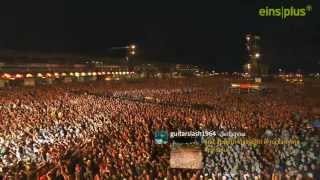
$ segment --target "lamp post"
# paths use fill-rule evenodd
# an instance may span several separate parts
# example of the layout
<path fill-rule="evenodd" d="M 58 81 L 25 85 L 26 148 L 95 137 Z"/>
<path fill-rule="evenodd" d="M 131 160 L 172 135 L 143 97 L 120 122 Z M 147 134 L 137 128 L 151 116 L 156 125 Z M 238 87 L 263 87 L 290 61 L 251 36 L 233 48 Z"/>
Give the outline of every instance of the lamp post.
<path fill-rule="evenodd" d="M 129 55 L 134 56 L 136 53 L 136 46 L 137 45 L 133 44 L 125 47 L 128 49 L 128 53 L 126 57 L 126 61 L 129 61 Z"/>

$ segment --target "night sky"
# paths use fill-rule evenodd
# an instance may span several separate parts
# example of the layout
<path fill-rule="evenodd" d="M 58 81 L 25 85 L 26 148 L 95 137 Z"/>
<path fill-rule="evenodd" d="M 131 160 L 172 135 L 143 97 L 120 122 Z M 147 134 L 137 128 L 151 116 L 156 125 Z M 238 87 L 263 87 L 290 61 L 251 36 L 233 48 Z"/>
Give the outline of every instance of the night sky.
<path fill-rule="evenodd" d="M 70 1 L 66 2 L 60 1 L 33 1 L 1 3 L 0 8 L 0 49 L 11 49 L 19 51 L 31 51 L 57 53 L 77 53 L 96 54 L 108 56 L 108 49 L 115 46 L 124 46 L 130 43 L 136 43 L 139 47 L 138 56 L 155 61 L 201 64 L 223 70 L 234 70 L 241 69 L 241 65 L 246 61 L 245 41 L 244 36 L 248 33 L 256 33 L 262 37 L 261 43 L 263 60 L 271 65 L 275 69 L 280 67 L 290 70 L 302 69 L 306 71 L 317 71 L 320 67 L 320 10 L 317 1 L 299 0 L 243 0 L 239 1 L 233 0 L 220 2 L 211 0 L 206 3 L 197 1 L 174 3 L 157 3 L 153 1 L 141 3 L 135 1 L 116 3 L 112 1 Z M 278 17 L 260 17 L 257 10 L 266 6 L 272 7 L 287 6 L 304 7 L 309 4 L 313 6 L 312 11 L 304 17 L 288 17 L 285 21 Z"/>

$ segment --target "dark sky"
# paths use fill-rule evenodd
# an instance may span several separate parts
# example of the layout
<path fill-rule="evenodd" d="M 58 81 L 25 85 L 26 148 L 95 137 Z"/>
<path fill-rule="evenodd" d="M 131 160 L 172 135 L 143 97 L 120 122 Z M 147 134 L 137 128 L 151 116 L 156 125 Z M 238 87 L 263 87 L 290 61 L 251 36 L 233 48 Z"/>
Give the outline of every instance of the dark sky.
<path fill-rule="evenodd" d="M 189 3 L 185 1 L 161 3 L 157 3 L 153 1 L 140 3 L 136 1 L 125 2 L 105 1 L 70 1 L 33 1 L 1 3 L 0 8 L 0 49 L 14 49 L 24 51 L 64 52 L 76 53 L 103 54 L 109 55 L 107 49 L 114 46 L 122 46 L 132 42 L 136 43 L 139 47 L 139 55 L 148 59 L 173 62 L 198 63 L 222 69 L 238 69 L 245 60 L 246 54 L 244 43 L 244 35 L 251 32 L 260 35 L 262 39 L 261 44 L 264 61 L 270 63 L 275 67 L 284 67 L 290 69 L 302 68 L 311 71 L 319 69 L 320 53 L 320 10 L 317 1 L 299 0 L 229 0 L 220 2 L 216 1 L 193 1 Z M 313 6 L 312 11 L 304 17 L 288 17 L 285 21 L 278 17 L 260 17 L 257 12 L 259 8 L 266 7 L 293 6 L 297 8 L 304 7 L 309 4 Z"/>

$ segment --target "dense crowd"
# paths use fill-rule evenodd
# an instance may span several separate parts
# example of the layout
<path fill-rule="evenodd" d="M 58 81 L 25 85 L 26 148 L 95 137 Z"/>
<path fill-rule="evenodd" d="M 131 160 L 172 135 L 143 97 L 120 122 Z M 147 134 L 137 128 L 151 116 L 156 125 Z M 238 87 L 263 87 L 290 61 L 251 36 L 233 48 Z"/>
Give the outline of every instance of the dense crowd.
<path fill-rule="evenodd" d="M 228 91 L 228 82 L 221 80 L 208 80 L 204 79 L 192 80 L 180 79 L 176 80 L 150 80 L 134 83 L 130 82 L 77 84 L 42 86 L 31 88 L 14 88 L 0 90 L 0 166 L 3 179 L 34 179 L 38 178 L 43 179 L 193 179 L 274 179 L 282 177 L 289 179 L 316 179 L 319 175 L 320 160 L 318 152 L 320 148 L 319 139 L 319 130 L 310 125 L 311 120 L 318 118 L 311 110 L 319 103 L 319 99 L 306 100 L 303 88 L 292 86 L 280 86 L 272 92 L 265 94 L 256 93 L 250 94 L 233 94 Z M 157 145 L 154 141 L 154 132 L 161 130 L 175 131 L 180 130 L 200 130 L 198 129 L 240 131 L 251 137 L 276 137 L 297 139 L 302 143 L 287 145 L 260 145 L 256 146 L 241 144 L 226 146 L 226 151 L 221 153 L 205 154 L 204 169 L 198 170 L 169 169 L 170 145 Z"/>

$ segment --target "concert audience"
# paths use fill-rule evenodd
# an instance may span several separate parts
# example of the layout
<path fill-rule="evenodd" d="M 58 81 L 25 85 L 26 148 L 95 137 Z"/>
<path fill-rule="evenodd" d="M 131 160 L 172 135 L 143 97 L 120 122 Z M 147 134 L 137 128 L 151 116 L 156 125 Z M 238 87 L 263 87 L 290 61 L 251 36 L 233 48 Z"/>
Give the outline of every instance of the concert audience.
<path fill-rule="evenodd" d="M 297 87 L 290 89 L 283 86 L 268 94 L 232 94 L 227 89 L 228 84 L 223 81 L 214 82 L 201 80 L 149 80 L 141 83 L 108 83 L 76 84 L 4 89 L 0 91 L 0 165 L 3 179 L 96 179 L 211 179 L 276 179 L 282 177 L 286 179 L 316 179 L 319 175 L 320 160 L 319 155 L 319 130 L 311 126 L 309 122 L 317 116 L 310 111 L 317 101 L 304 101 L 305 94 L 301 88 Z M 153 136 L 157 130 L 175 131 L 180 130 L 191 130 L 196 131 L 200 129 L 240 131 L 246 133 L 250 137 L 261 138 L 267 136 L 298 139 L 301 143 L 293 145 L 232 145 L 226 146 L 226 152 L 210 154 L 205 154 L 204 170 L 192 170 L 170 169 L 169 165 L 170 145 L 156 145 Z"/>

